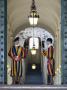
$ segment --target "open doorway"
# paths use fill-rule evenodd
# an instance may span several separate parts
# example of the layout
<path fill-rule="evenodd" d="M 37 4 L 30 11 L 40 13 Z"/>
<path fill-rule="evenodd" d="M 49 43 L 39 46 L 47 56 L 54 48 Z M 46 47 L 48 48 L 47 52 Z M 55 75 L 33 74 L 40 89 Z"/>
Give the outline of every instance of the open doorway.
<path fill-rule="evenodd" d="M 38 38 L 34 38 L 36 50 L 36 53 L 32 53 L 31 49 L 32 51 L 32 40 L 33 40 L 31 36 L 30 38 L 25 41 L 29 42 L 30 43 L 26 45 L 29 45 L 25 47 L 27 47 L 28 47 L 28 54 L 25 60 L 25 80 L 24 84 L 30 84 L 31 86 L 31 84 L 35 85 L 39 84 L 43 84 L 43 75 L 41 65 L 41 42 L 40 38 L 36 37 Z M 27 41 L 28 40 L 30 41 Z M 25 46 L 25 43 L 24 45 Z"/>

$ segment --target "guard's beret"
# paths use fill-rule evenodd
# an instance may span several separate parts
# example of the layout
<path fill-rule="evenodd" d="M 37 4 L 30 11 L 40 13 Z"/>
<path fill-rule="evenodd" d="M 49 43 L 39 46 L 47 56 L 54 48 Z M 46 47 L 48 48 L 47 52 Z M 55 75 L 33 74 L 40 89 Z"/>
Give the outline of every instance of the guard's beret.
<path fill-rule="evenodd" d="M 19 37 L 16 37 L 14 40 L 14 42 L 19 41 Z"/>
<path fill-rule="evenodd" d="M 52 43 L 52 38 L 49 38 L 46 40 Z"/>

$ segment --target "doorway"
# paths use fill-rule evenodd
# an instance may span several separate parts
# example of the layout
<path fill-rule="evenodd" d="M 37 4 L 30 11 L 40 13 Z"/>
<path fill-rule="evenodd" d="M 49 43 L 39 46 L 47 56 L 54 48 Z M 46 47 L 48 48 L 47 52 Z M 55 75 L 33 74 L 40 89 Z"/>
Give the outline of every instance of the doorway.
<path fill-rule="evenodd" d="M 31 38 L 33 34 L 32 33 L 32 28 L 31 27 L 29 28 L 24 29 L 26 30 L 22 30 L 14 37 L 19 36 L 21 38 L 20 41 L 21 46 L 26 47 L 24 45 L 25 39 L 26 41 L 25 45 L 27 45 L 28 51 L 27 57 L 24 59 L 24 66 L 25 66 L 23 71 L 24 75 L 23 76 L 25 77 L 24 82 L 24 84 L 44 84 L 45 85 L 46 84 L 47 85 L 45 82 L 47 78 L 46 76 L 45 78 L 45 74 L 47 77 L 47 66 L 46 61 L 47 63 L 47 58 L 41 55 L 41 53 L 43 49 L 47 50 L 47 47 L 46 42 L 47 38 L 52 38 L 53 42 L 52 45 L 53 43 L 53 47 L 54 45 L 54 36 L 46 30 L 41 28 L 37 27 L 34 28 L 34 36 L 37 38 L 39 38 L 39 49 L 37 49 L 37 51 L 36 55 L 31 55 L 31 52 L 29 48 L 29 42 L 30 36 Z M 7 62 L 8 68 L 9 70 L 7 70 L 8 72 L 7 71 L 8 75 L 8 82 L 9 80 L 8 84 L 12 81 L 12 77 L 10 76 L 10 66 L 11 64 L 9 60 L 8 59 L 8 64 Z M 58 81 L 58 77 L 61 81 L 61 77 L 59 77 L 56 75 L 55 74 L 54 81 L 55 83 L 57 79 Z M 31 68 L 33 67 L 37 67 L 35 69 Z M 28 38 L 28 42 L 27 40 Z M 55 56 L 54 57 L 55 59 Z M 57 65 L 56 66 L 57 68 Z"/>

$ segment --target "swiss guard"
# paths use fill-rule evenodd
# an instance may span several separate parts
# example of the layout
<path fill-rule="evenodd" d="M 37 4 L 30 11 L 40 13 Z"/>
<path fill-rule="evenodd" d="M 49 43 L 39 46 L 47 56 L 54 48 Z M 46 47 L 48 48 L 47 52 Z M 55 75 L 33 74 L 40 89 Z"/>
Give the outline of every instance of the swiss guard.
<path fill-rule="evenodd" d="M 50 38 L 47 39 L 48 51 L 48 55 L 47 56 L 48 60 L 47 64 L 48 74 L 48 84 L 53 84 L 53 78 L 55 75 L 55 62 L 53 56 L 54 52 L 54 48 L 52 43 L 52 39 Z"/>
<path fill-rule="evenodd" d="M 53 78 L 55 75 L 55 62 L 53 57 L 54 55 L 53 56 L 54 52 L 54 48 L 52 43 L 52 39 L 50 38 L 47 39 L 47 44 L 48 48 L 46 52 L 44 49 L 42 54 L 45 56 L 47 56 L 47 60 L 48 58 L 47 62 L 47 66 L 48 74 L 48 79 L 47 77 L 48 80 L 48 84 L 51 85 L 53 84 Z"/>
<path fill-rule="evenodd" d="M 14 40 L 14 44 L 10 49 L 8 54 L 11 58 L 12 59 L 11 64 L 11 74 L 12 80 L 12 84 L 20 84 L 22 76 L 22 60 L 24 57 L 24 52 L 25 54 L 24 49 L 24 48 L 19 45 L 19 37 L 16 37 Z"/>

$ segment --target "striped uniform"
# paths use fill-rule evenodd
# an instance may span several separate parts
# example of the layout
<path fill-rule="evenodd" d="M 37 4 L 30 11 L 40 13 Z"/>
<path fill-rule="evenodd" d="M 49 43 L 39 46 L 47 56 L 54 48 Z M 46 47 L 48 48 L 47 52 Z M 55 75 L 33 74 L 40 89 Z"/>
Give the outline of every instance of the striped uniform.
<path fill-rule="evenodd" d="M 55 71 L 55 63 L 53 57 L 53 46 L 50 46 L 48 49 L 48 56 L 47 54 L 48 59 L 47 63 L 48 75 L 53 75 L 54 77 Z"/>
<path fill-rule="evenodd" d="M 18 46 L 17 47 L 13 46 L 14 47 L 10 48 L 10 50 L 8 54 L 12 59 L 11 66 L 11 76 L 13 77 L 17 77 L 15 76 L 21 77 L 22 75 L 22 58 L 24 58 L 24 49 L 22 47 Z M 20 57 L 18 59 L 20 60 L 17 60 L 16 62 L 15 57 L 18 56 Z"/>
<path fill-rule="evenodd" d="M 53 57 L 53 46 L 50 46 L 48 49 L 48 51 L 43 50 L 42 53 L 43 56 L 47 56 L 47 58 L 52 59 Z"/>
<path fill-rule="evenodd" d="M 48 59 L 53 59 L 53 46 L 50 46 L 48 49 L 48 57 L 47 55 Z"/>

